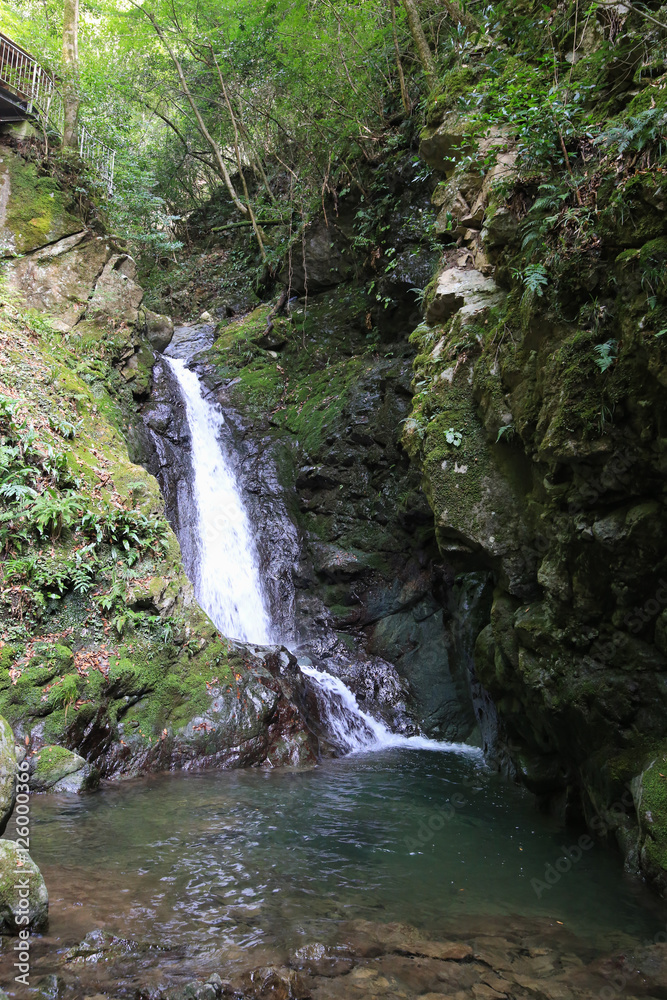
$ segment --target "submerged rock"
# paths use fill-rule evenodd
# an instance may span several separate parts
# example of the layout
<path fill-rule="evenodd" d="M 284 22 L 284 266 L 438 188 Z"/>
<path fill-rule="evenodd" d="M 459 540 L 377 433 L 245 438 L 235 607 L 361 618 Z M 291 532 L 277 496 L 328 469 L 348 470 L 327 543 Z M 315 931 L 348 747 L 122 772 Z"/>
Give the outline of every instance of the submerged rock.
<path fill-rule="evenodd" d="M 312 996 L 298 973 L 293 969 L 269 966 L 256 969 L 243 975 L 239 984 L 243 991 L 243 997 L 254 1000 L 307 1000 Z"/>
<path fill-rule="evenodd" d="M 65 954 L 65 961 L 72 964 L 85 963 L 96 963 L 101 961 L 118 959 L 130 954 L 145 952 L 149 946 L 139 944 L 131 940 L 122 938 L 101 929 L 97 929 L 88 933 L 80 943 L 68 949 Z"/>
<path fill-rule="evenodd" d="M 16 934 L 21 927 L 39 930 L 44 928 L 48 919 L 48 892 L 43 878 L 39 869 L 27 852 L 19 847 L 14 841 L 0 840 L 0 934 Z"/>

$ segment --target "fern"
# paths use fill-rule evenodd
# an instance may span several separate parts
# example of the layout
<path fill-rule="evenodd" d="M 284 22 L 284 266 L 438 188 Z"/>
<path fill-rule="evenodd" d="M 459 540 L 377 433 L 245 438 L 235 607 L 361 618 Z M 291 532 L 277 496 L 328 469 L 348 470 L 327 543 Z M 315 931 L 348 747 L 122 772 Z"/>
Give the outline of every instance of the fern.
<path fill-rule="evenodd" d="M 613 126 L 596 138 L 596 144 L 608 147 L 615 147 L 620 155 L 629 150 L 639 153 L 648 147 L 657 144 L 659 156 L 663 152 L 664 144 L 666 138 L 665 131 L 667 127 L 667 113 L 663 108 L 655 107 L 647 109 L 636 116 L 629 117 L 623 125 Z"/>
<path fill-rule="evenodd" d="M 594 350 L 597 355 L 595 362 L 603 373 L 609 369 L 615 362 L 617 355 L 617 349 L 618 341 L 611 339 L 603 344 L 595 346 Z"/>
<path fill-rule="evenodd" d="M 524 287 L 524 295 L 533 295 L 542 296 L 544 288 L 548 283 L 548 277 L 545 266 L 541 264 L 529 264 L 522 270 L 515 268 L 513 272 L 514 276 L 520 280 Z"/>

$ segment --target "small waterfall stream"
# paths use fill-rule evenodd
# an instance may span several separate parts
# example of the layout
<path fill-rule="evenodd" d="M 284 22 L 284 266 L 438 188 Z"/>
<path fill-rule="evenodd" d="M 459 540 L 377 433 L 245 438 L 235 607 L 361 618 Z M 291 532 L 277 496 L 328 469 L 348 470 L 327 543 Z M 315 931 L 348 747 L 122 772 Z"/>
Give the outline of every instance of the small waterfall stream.
<path fill-rule="evenodd" d="M 218 408 L 204 397 L 200 380 L 183 359 L 163 356 L 179 385 L 185 405 L 192 450 L 193 483 L 192 487 L 196 510 L 195 523 L 188 523 L 190 547 L 195 549 L 193 582 L 197 599 L 223 635 L 243 641 L 264 645 L 279 641 L 273 629 L 261 580 L 259 561 L 250 523 L 233 468 L 219 439 L 224 417 Z M 437 742 L 420 736 L 408 737 L 392 733 L 384 724 L 359 708 L 354 695 L 340 679 L 309 664 L 300 664 L 301 671 L 309 679 L 316 696 L 321 717 L 333 744 L 348 753 L 404 746 L 420 749 L 447 750 L 479 755 L 479 749 L 467 745 Z"/>
<path fill-rule="evenodd" d="M 314 684 L 322 715 L 333 743 L 349 753 L 363 751 L 407 747 L 426 750 L 453 751 L 477 757 L 482 756 L 479 748 L 465 744 L 439 742 L 420 736 L 406 736 L 391 732 L 384 724 L 360 708 L 353 693 L 339 678 L 310 666 L 300 665 L 300 669 Z"/>

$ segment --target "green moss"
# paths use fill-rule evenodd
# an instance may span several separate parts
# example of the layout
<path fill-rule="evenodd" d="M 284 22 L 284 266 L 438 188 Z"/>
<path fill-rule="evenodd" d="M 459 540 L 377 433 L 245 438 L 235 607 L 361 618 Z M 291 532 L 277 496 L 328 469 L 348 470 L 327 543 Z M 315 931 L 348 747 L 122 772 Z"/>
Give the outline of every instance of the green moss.
<path fill-rule="evenodd" d="M 644 850 L 651 865 L 664 874 L 667 870 L 667 754 L 663 745 L 662 751 L 642 776 L 641 812 L 644 826 L 647 831 Z"/>
<path fill-rule="evenodd" d="M 640 740 L 622 751 L 610 755 L 608 750 L 605 750 L 603 758 L 599 761 L 600 766 L 604 766 L 613 780 L 626 783 L 641 773 L 648 762 L 658 751 L 660 745 L 655 740 L 645 739 Z"/>
<path fill-rule="evenodd" d="M 63 765 L 67 765 L 76 761 L 75 756 L 71 751 L 63 747 L 55 745 L 50 745 L 42 748 L 35 757 L 36 763 L 36 772 L 39 777 L 43 779 L 50 779 L 54 774 L 63 770 Z"/>
<path fill-rule="evenodd" d="M 65 206 L 65 197 L 51 177 L 38 175 L 35 165 L 27 162 L 3 146 L 0 172 L 8 176 L 11 192 L 4 224 L 5 232 L 9 231 L 13 239 L 12 249 L 19 254 L 46 244 L 64 236 L 81 231 L 84 227 L 83 222 L 69 213 Z"/>
<path fill-rule="evenodd" d="M 427 107 L 427 125 L 432 126 L 440 123 L 446 113 L 457 108 L 461 98 L 473 89 L 479 77 L 479 71 L 468 66 L 453 68 L 443 76 L 440 88 L 429 97 Z"/>
<path fill-rule="evenodd" d="M 0 682 L 1 682 L 5 674 L 13 664 L 18 654 L 18 649 L 13 645 L 5 642 L 0 648 Z"/>

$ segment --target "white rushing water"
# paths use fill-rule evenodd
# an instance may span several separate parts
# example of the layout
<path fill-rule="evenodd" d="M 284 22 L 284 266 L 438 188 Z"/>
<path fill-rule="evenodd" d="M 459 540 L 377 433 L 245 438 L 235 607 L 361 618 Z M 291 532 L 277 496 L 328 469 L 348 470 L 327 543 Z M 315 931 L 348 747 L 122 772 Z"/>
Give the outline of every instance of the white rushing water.
<path fill-rule="evenodd" d="M 474 756 L 482 756 L 481 749 L 465 744 L 440 742 L 419 736 L 408 737 L 393 733 L 382 723 L 360 708 L 353 693 L 339 678 L 310 666 L 300 664 L 301 672 L 315 682 L 322 715 L 333 742 L 348 752 L 372 751 L 401 747 L 462 753 Z"/>
<path fill-rule="evenodd" d="M 193 491 L 196 508 L 196 523 L 192 526 L 196 552 L 194 582 L 197 599 L 224 636 L 262 645 L 275 641 L 261 581 L 259 562 L 250 524 L 234 472 L 220 444 L 220 432 L 225 419 L 217 407 L 204 398 L 200 381 L 182 359 L 164 357 L 179 384 L 186 407 L 187 419 L 192 442 Z M 371 751 L 399 747 L 458 752 L 479 756 L 479 749 L 464 744 L 442 743 L 422 737 L 407 737 L 392 733 L 384 724 L 360 709 L 353 694 L 339 678 L 310 666 L 300 665 L 301 672 L 309 678 L 315 690 L 321 715 L 334 744 L 347 752 Z"/>
<path fill-rule="evenodd" d="M 203 397 L 201 384 L 196 374 L 187 368 L 183 359 L 165 358 L 179 384 L 186 406 L 187 418 L 192 441 L 193 489 L 197 512 L 197 523 L 193 527 L 197 554 L 194 584 L 198 601 L 224 636 L 265 645 L 273 641 L 271 626 L 265 603 L 257 554 L 248 517 L 243 504 L 234 473 L 220 445 L 219 436 L 224 419 L 220 411 Z"/>

